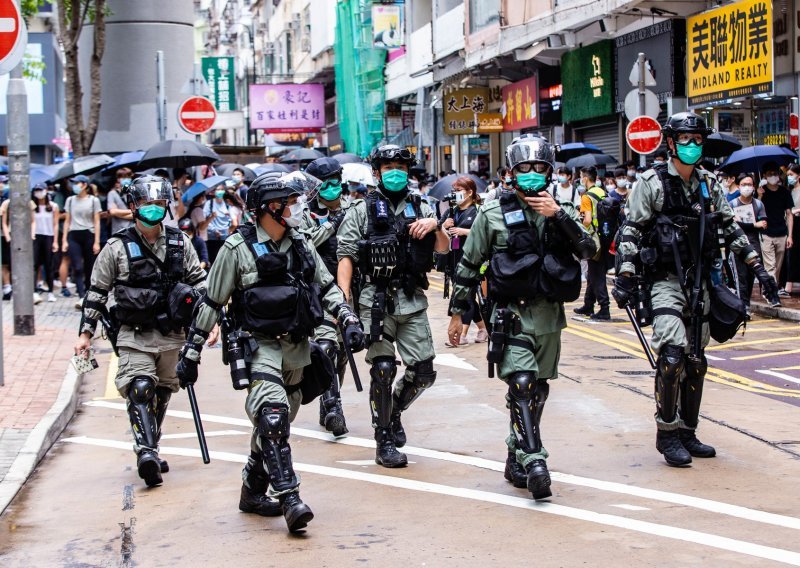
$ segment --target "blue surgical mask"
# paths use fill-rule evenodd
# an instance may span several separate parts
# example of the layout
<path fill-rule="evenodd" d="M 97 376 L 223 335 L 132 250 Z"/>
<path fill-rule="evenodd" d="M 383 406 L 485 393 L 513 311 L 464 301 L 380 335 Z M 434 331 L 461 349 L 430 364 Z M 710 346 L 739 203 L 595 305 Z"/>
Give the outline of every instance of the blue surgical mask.
<path fill-rule="evenodd" d="M 789 186 L 793 186 L 796 185 L 797 181 L 797 176 L 793 176 L 789 175 L 788 177 L 787 175 L 787 182 Z"/>
<path fill-rule="evenodd" d="M 138 217 L 146 227 L 154 227 L 160 223 L 166 216 L 166 208 L 156 204 L 148 204 L 140 207 L 137 211 Z"/>
<path fill-rule="evenodd" d="M 677 156 L 681 162 L 687 165 L 694 165 L 701 159 L 703 147 L 702 144 L 697 144 L 695 140 L 691 140 L 684 144 L 676 144 L 676 150 Z"/>
<path fill-rule="evenodd" d="M 400 192 L 407 188 L 408 182 L 408 173 L 403 170 L 397 169 L 392 169 L 381 174 L 381 179 L 383 187 L 390 192 Z"/>
<path fill-rule="evenodd" d="M 339 198 L 342 192 L 342 184 L 337 180 L 333 179 L 331 180 L 327 180 L 320 186 L 319 195 L 321 198 L 327 201 L 333 201 L 338 198 Z"/>
<path fill-rule="evenodd" d="M 78 183 L 71 184 L 71 189 L 74 194 L 77 195 L 81 193 L 83 188 L 82 188 Z"/>
<path fill-rule="evenodd" d="M 561 175 L 560 174 L 557 178 L 559 183 L 564 184 L 568 183 L 567 182 L 567 176 Z"/>
<path fill-rule="evenodd" d="M 215 197 L 218 199 L 222 199 L 225 195 L 225 191 L 223 190 L 219 190 L 215 192 Z"/>
<path fill-rule="evenodd" d="M 132 179 L 128 178 L 122 178 L 120 181 L 121 186 L 124 188 L 129 187 L 132 183 Z"/>
<path fill-rule="evenodd" d="M 536 172 L 529 172 L 527 173 L 519 173 L 516 177 L 517 186 L 526 193 L 531 192 L 537 192 L 543 189 L 547 186 L 547 176 Z"/>
<path fill-rule="evenodd" d="M 510 176 L 506 176 L 504 179 L 506 185 L 510 185 L 513 181 L 513 178 Z"/>

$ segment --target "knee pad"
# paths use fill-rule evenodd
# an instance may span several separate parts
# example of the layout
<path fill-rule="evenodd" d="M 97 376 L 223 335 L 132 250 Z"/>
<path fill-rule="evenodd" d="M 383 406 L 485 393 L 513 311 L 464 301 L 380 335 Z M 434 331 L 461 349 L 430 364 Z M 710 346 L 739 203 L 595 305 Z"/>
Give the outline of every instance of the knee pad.
<path fill-rule="evenodd" d="M 377 357 L 373 360 L 370 372 L 371 378 L 375 381 L 383 384 L 390 385 L 397 374 L 397 365 L 394 358 L 384 357 Z"/>
<path fill-rule="evenodd" d="M 425 389 L 431 387 L 436 380 L 437 374 L 433 367 L 433 357 L 419 362 L 412 369 L 415 374 L 414 383 L 418 388 Z"/>
<path fill-rule="evenodd" d="M 700 358 L 696 359 L 687 354 L 685 357 L 685 363 L 686 375 L 688 380 L 702 380 L 707 373 L 708 365 L 707 359 L 703 351 Z"/>
<path fill-rule="evenodd" d="M 131 382 L 129 386 L 128 397 L 133 403 L 142 404 L 146 404 L 153 400 L 156 394 L 156 384 L 154 379 L 149 376 L 136 376 Z"/>
<path fill-rule="evenodd" d="M 522 401 L 530 400 L 534 398 L 534 392 L 539 381 L 534 373 L 524 372 L 516 372 L 512 374 L 508 383 L 509 395 L 513 400 Z M 549 385 L 545 384 L 549 393 Z"/>
<path fill-rule="evenodd" d="M 276 441 L 288 438 L 290 426 L 289 415 L 289 409 L 287 405 L 280 403 L 275 404 L 269 404 L 263 407 L 260 414 L 258 427 L 259 435 L 264 437 L 272 441 Z"/>
<path fill-rule="evenodd" d="M 684 369 L 684 352 L 682 347 L 671 345 L 667 345 L 662 348 L 657 361 L 657 368 L 664 383 L 670 385 L 678 382 Z"/>
<path fill-rule="evenodd" d="M 547 380 L 537 380 L 535 386 L 534 395 L 534 399 L 537 404 L 543 404 L 547 399 L 549 395 L 550 386 Z"/>

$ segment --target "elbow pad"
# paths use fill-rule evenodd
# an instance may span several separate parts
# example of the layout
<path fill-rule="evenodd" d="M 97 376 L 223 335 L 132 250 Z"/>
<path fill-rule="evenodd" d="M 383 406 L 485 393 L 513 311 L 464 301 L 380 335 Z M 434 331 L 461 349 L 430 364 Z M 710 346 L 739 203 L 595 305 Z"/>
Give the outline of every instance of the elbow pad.
<path fill-rule="evenodd" d="M 564 236 L 569 240 L 573 252 L 581 259 L 587 259 L 591 258 L 596 254 L 597 250 L 595 243 L 591 236 L 585 231 L 561 208 L 554 217 L 555 223 Z"/>

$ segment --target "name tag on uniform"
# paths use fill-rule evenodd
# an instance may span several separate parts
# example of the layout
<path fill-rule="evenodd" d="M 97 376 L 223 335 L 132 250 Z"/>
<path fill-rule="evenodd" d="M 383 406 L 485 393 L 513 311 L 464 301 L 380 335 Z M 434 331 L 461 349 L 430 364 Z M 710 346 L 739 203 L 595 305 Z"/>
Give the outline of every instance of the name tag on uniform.
<path fill-rule="evenodd" d="M 168 243 L 170 245 L 176 246 L 180 246 L 182 243 L 182 241 L 174 240 L 169 240 Z"/>
<path fill-rule="evenodd" d="M 265 244 L 261 243 L 254 243 L 253 247 L 258 256 L 269 254 L 269 250 L 267 246 Z"/>
<path fill-rule="evenodd" d="M 142 256 L 142 253 L 140 247 L 137 243 L 133 242 L 127 243 L 130 256 L 133 258 L 140 257 Z"/>
<path fill-rule="evenodd" d="M 513 210 L 515 211 L 510 211 L 504 214 L 506 225 L 513 225 L 525 222 L 525 218 L 523 210 Z"/>
<path fill-rule="evenodd" d="M 416 216 L 416 212 L 412 203 L 407 203 L 407 204 L 404 211 L 404 216 L 407 218 L 415 218 Z"/>

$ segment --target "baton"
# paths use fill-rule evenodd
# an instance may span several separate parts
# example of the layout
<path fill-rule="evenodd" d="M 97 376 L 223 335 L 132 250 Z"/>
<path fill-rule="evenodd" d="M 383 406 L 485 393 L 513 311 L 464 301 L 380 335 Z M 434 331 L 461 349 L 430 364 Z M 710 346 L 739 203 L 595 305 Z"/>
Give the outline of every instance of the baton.
<path fill-rule="evenodd" d="M 187 384 L 186 389 L 188 396 L 196 430 L 202 458 L 204 464 L 210 464 L 210 458 L 199 411 L 195 394 L 193 384 Z"/>
<path fill-rule="evenodd" d="M 652 369 L 656 369 L 656 362 L 651 350 L 650 346 L 640 326 L 630 305 L 626 305 L 625 308 L 628 316 L 632 324 L 638 338 L 646 355 Z"/>
<path fill-rule="evenodd" d="M 357 368 L 353 353 L 351 349 L 346 340 L 345 341 L 343 337 L 343 342 L 344 348 L 348 361 L 353 377 L 354 382 L 357 392 L 362 392 L 363 388 Z M 338 384 L 338 376 L 336 380 Z"/>

